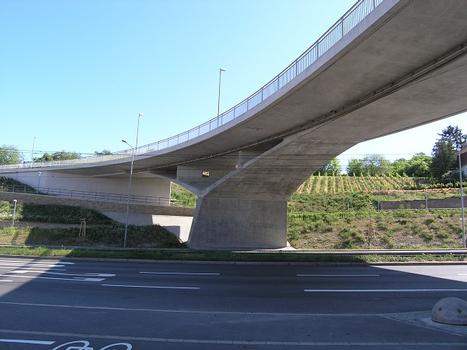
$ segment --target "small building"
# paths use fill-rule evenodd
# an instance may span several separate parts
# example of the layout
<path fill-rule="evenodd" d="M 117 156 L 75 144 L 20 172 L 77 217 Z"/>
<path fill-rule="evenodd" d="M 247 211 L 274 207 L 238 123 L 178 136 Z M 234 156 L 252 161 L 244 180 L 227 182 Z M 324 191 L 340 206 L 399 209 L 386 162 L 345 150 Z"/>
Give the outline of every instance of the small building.
<path fill-rule="evenodd" d="M 462 169 L 464 176 L 467 176 L 467 144 L 462 148 L 461 153 L 461 157 Z"/>

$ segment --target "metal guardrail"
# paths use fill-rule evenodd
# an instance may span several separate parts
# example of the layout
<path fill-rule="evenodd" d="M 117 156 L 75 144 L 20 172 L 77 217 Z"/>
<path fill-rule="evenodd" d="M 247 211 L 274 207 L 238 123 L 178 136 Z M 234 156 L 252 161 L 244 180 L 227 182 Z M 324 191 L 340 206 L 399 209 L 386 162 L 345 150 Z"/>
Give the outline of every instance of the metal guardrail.
<path fill-rule="evenodd" d="M 258 105 L 281 89 L 303 72 L 316 61 L 380 5 L 386 0 L 358 0 L 346 13 L 303 53 L 280 73 L 267 83 L 251 95 L 233 107 L 216 117 L 189 130 L 165 139 L 138 147 L 135 151 L 137 155 L 162 150 L 188 141 L 198 137 L 216 129 L 236 119 L 245 113 Z M 95 156 L 73 160 L 28 163 L 2 166 L 0 168 L 35 168 L 98 162 L 129 158 L 134 150 L 130 149 L 116 152 L 116 154 L 101 156 Z"/>
<path fill-rule="evenodd" d="M 75 190 L 60 189 L 42 188 L 34 189 L 28 186 L 16 185 L 0 185 L 0 192 L 14 193 L 29 194 L 46 195 L 72 199 L 98 201 L 116 203 L 122 203 L 126 204 L 128 199 L 128 195 L 121 194 L 98 192 L 79 191 Z M 170 198 L 149 196 L 131 195 L 130 198 L 130 204 L 154 205 L 167 206 L 172 204 Z"/>

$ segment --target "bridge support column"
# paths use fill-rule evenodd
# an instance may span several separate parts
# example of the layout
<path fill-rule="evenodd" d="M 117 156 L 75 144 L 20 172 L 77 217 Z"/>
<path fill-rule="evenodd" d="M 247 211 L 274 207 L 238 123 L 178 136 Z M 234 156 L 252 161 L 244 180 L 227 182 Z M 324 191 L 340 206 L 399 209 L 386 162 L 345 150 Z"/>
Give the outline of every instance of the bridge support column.
<path fill-rule="evenodd" d="M 188 243 L 189 247 L 195 249 L 245 249 L 278 248 L 287 247 L 287 200 L 264 200 L 237 198 L 215 198 L 207 196 L 199 199 L 197 205 Z"/>

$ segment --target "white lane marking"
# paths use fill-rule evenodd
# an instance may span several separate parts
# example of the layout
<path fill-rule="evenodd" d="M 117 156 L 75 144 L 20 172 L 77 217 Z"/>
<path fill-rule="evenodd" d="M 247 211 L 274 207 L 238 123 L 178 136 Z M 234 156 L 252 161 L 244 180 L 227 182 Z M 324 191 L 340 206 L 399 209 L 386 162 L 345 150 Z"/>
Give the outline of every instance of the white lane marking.
<path fill-rule="evenodd" d="M 297 277 L 380 277 L 380 275 L 378 274 L 296 274 Z"/>
<path fill-rule="evenodd" d="M 55 343 L 55 341 L 44 341 L 38 340 L 20 339 L 0 339 L 0 343 L 17 343 L 22 344 L 41 345 L 51 345 Z"/>
<path fill-rule="evenodd" d="M 0 264 L 0 269 L 15 268 L 44 268 L 42 269 L 49 268 L 62 268 L 66 266 L 64 265 L 52 265 L 32 264 L 25 264 L 27 265 L 21 264 Z"/>
<path fill-rule="evenodd" d="M 317 293 L 383 293 L 388 292 L 394 293 L 419 292 L 467 292 L 467 288 L 446 288 L 428 289 L 421 288 L 417 289 L 304 289 L 304 292 Z"/>
<path fill-rule="evenodd" d="M 467 273 L 458 273 L 460 274 L 456 274 L 459 276 L 467 276 Z"/>
<path fill-rule="evenodd" d="M 18 270 L 11 271 L 7 273 L 24 274 L 34 272 L 49 274 L 54 275 L 73 276 L 88 277 L 86 276 L 93 277 L 114 277 L 115 275 L 116 274 L 111 274 L 91 273 L 85 273 L 81 274 L 67 273 L 58 272 L 46 270 L 30 270 L 16 269 Z"/>
<path fill-rule="evenodd" d="M 66 270 L 67 269 L 55 268 L 47 268 L 47 269 L 39 267 L 35 268 L 27 267 L 20 267 L 14 270 L 15 271 L 35 272 L 65 272 Z"/>
<path fill-rule="evenodd" d="M 63 278 L 56 277 L 36 276 L 32 276 L 14 275 L 4 274 L 3 276 L 12 278 L 16 278 L 37 279 L 60 280 L 68 281 L 85 282 L 101 282 L 105 280 L 104 278 L 87 278 L 83 277 Z"/>
<path fill-rule="evenodd" d="M 137 288 L 158 289 L 170 289 L 189 290 L 199 290 L 200 288 L 201 287 L 183 286 L 165 286 L 145 285 L 138 285 L 118 284 L 101 284 L 101 286 L 108 287 L 112 287 L 133 288 Z"/>
<path fill-rule="evenodd" d="M 155 271 L 143 271 L 139 273 L 141 274 L 145 274 L 160 275 L 185 275 L 192 276 L 190 275 L 197 276 L 219 276 L 220 274 L 221 273 L 213 272 L 171 272 L 167 271 L 163 272 Z"/>
<path fill-rule="evenodd" d="M 336 346 L 347 347 L 351 346 L 354 347 L 371 346 L 375 347 L 388 346 L 399 348 L 413 346 L 445 347 L 462 346 L 466 346 L 467 342 L 377 342 L 323 342 L 301 341 L 281 341 L 259 340 L 245 340 L 223 339 L 207 339 L 185 338 L 172 338 L 150 337 L 127 336 L 94 334 L 72 333 L 46 332 L 23 330 L 16 330 L 0 329 L 1 333 L 22 334 L 26 334 L 65 337 L 114 340 L 150 342 L 169 343 L 186 343 L 205 344 L 228 345 L 265 345 L 296 346 L 319 346 L 323 347 Z"/>
<path fill-rule="evenodd" d="M 334 313 L 330 314 L 320 313 L 289 313 L 267 312 L 232 311 L 212 310 L 208 311 L 204 310 L 165 309 L 137 308 L 114 307 L 110 307 L 94 305 L 77 305 L 55 304 L 32 303 L 16 302 L 0 301 L 0 305 L 22 306 L 27 307 L 54 308 L 85 310 L 96 310 L 122 312 L 141 312 L 164 313 L 187 314 L 214 314 L 237 315 L 269 316 L 297 316 L 301 317 L 306 316 L 333 317 L 366 317 L 379 316 L 382 314 L 372 313 L 365 314 L 363 313 Z"/>
<path fill-rule="evenodd" d="M 3 279 L 4 280 L 0 279 L 0 282 L 13 282 L 13 280 Z"/>
<path fill-rule="evenodd" d="M 59 264 L 72 265 L 76 264 L 74 262 L 56 261 L 43 261 L 43 262 L 35 260 L 16 260 L 4 259 L 0 259 L 0 264 L 4 262 L 9 263 L 16 263 L 35 264 Z"/>

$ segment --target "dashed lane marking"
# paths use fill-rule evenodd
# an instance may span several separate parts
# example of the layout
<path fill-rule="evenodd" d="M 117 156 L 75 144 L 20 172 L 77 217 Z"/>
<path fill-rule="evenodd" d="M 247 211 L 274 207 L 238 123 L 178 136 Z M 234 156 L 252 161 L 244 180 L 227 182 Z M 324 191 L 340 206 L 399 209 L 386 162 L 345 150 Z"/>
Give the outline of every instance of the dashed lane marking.
<path fill-rule="evenodd" d="M 142 274 L 161 275 L 178 275 L 197 276 L 218 276 L 221 274 L 217 272 L 183 272 L 159 271 L 143 271 L 139 273 Z"/>
<path fill-rule="evenodd" d="M 36 276 L 13 275 L 8 274 L 4 274 L 3 276 L 13 278 L 22 278 L 35 280 L 36 279 L 57 280 L 69 281 L 82 282 L 101 282 L 105 280 L 105 278 L 96 278 L 88 277 L 90 278 L 83 277 L 63 278 L 56 277 Z"/>
<path fill-rule="evenodd" d="M 380 275 L 378 274 L 296 274 L 297 277 L 380 277 Z"/>
<path fill-rule="evenodd" d="M 430 289 L 425 289 L 304 289 L 304 292 L 315 293 L 401 293 L 422 292 L 467 292 L 467 288 L 442 288 Z"/>
<path fill-rule="evenodd" d="M 41 345 L 51 345 L 55 343 L 55 341 L 44 341 L 40 340 L 20 339 L 1 339 L 0 337 L 0 343 L 11 343 L 22 344 Z"/>
<path fill-rule="evenodd" d="M 106 287 L 113 287 L 132 288 L 136 288 L 157 289 L 166 289 L 185 290 L 199 290 L 200 288 L 201 287 L 185 286 L 167 286 L 147 285 L 138 285 L 118 284 L 101 284 L 101 286 Z"/>
<path fill-rule="evenodd" d="M 9 273 L 20 274 L 24 274 L 32 272 L 42 273 L 54 275 L 70 276 L 91 277 L 115 277 L 115 274 L 97 273 L 85 273 L 81 274 L 69 273 L 65 273 L 46 270 L 30 270 L 18 269 L 13 271 L 7 272 Z"/>

